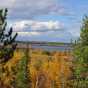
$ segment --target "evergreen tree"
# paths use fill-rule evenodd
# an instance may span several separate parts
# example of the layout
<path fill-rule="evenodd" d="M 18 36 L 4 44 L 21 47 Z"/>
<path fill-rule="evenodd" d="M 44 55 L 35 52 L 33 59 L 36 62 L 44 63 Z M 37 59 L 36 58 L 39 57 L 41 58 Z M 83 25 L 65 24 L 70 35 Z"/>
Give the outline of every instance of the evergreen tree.
<path fill-rule="evenodd" d="M 75 65 L 76 65 L 74 69 L 75 73 L 75 74 L 77 77 L 82 76 L 87 77 L 88 76 L 87 72 L 88 74 L 88 18 L 86 15 L 84 19 L 83 18 L 83 22 L 82 26 L 79 40 L 76 41 L 74 45 L 74 51 L 75 61 Z"/>
<path fill-rule="evenodd" d="M 83 46 L 88 46 L 88 17 L 86 15 L 85 18 L 83 20 L 83 24 L 81 30 L 80 39 Z"/>
<path fill-rule="evenodd" d="M 5 62 L 3 63 L 7 62 L 10 58 L 12 58 L 15 48 L 16 50 L 16 46 L 17 44 L 15 42 L 16 36 L 17 38 L 17 33 L 14 35 L 12 35 L 13 30 L 11 27 L 10 29 L 6 34 L 6 27 L 7 25 L 6 18 L 8 10 L 6 9 L 1 9 L 0 12 L 0 63 L 1 63 Z"/>

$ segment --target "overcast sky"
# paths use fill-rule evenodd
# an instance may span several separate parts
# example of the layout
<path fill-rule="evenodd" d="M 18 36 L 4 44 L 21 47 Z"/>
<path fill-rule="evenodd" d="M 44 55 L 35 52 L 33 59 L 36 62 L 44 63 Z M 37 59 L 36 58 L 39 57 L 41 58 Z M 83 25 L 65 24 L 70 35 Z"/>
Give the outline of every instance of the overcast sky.
<path fill-rule="evenodd" d="M 77 39 L 75 38 L 79 37 L 81 24 L 83 19 L 84 15 L 88 15 L 88 0 L 0 0 L 0 8 L 8 8 L 9 12 L 8 13 L 8 26 L 11 27 L 12 25 L 14 32 L 18 32 L 18 36 L 17 38 L 18 40 L 39 41 L 55 41 L 64 42 L 68 42 L 72 39 Z"/>

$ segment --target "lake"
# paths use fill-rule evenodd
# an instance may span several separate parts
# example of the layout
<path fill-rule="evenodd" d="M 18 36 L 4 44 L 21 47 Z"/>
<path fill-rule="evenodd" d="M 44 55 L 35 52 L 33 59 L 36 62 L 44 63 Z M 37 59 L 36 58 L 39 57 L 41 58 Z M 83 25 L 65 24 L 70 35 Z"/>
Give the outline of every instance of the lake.
<path fill-rule="evenodd" d="M 42 43 L 43 44 L 36 44 L 28 43 L 30 44 L 26 43 L 16 43 L 18 44 L 17 47 L 18 48 L 25 48 L 23 49 L 27 48 L 31 48 L 30 47 L 33 49 L 42 49 L 48 51 L 72 51 L 72 45 L 71 44 L 67 44 L 55 45 L 50 45 Z"/>
<path fill-rule="evenodd" d="M 72 47 L 69 45 L 56 46 L 52 46 L 40 45 L 35 44 L 33 45 L 32 43 L 32 48 L 35 49 L 42 49 L 48 51 L 72 51 Z"/>

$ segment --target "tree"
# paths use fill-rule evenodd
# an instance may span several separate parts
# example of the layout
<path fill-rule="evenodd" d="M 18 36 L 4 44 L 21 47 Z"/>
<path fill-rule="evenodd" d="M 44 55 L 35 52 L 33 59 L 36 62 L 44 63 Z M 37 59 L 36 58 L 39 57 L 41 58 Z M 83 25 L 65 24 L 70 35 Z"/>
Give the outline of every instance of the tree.
<path fill-rule="evenodd" d="M 12 35 L 13 30 L 11 26 L 10 30 L 7 32 L 6 31 L 6 27 L 7 25 L 6 18 L 8 10 L 6 9 L 1 9 L 0 12 L 0 63 L 5 63 L 6 62 L 11 58 L 12 58 L 15 48 L 16 50 L 16 46 L 17 44 L 15 42 L 16 36 L 17 38 L 17 33 L 14 35 Z"/>
<path fill-rule="evenodd" d="M 76 67 L 75 65 L 75 69 L 74 67 L 75 74 L 77 77 L 82 76 L 87 77 L 88 76 L 87 72 L 88 74 L 88 18 L 86 15 L 84 19 L 83 18 L 83 23 L 81 28 L 80 37 L 75 43 L 74 46 L 74 50 L 75 62 L 74 60 Z"/>

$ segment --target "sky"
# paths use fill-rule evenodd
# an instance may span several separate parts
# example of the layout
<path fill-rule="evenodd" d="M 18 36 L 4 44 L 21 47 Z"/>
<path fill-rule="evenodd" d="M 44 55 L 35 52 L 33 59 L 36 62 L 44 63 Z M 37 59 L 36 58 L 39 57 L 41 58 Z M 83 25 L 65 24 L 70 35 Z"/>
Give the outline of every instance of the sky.
<path fill-rule="evenodd" d="M 73 40 L 77 39 L 80 35 L 80 29 L 82 25 L 82 20 L 86 14 L 87 16 L 88 14 L 88 0 L 0 0 L 0 8 L 8 8 L 8 14 L 7 18 L 8 28 L 13 27 L 13 32 L 16 33 L 17 31 L 18 35 L 17 40 L 28 41 L 42 41 L 59 42 L 70 42 L 72 38 Z"/>

